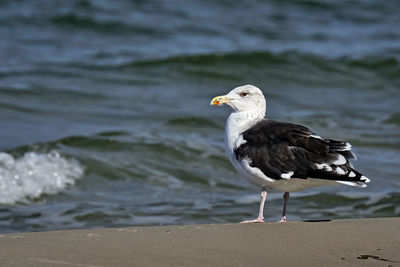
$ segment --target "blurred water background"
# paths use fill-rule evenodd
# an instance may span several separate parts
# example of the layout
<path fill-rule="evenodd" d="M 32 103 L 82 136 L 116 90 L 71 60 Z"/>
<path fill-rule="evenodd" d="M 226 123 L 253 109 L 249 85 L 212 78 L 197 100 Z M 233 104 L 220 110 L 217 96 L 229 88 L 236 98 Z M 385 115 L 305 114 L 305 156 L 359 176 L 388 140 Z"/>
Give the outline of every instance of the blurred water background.
<path fill-rule="evenodd" d="M 325 137 L 350 141 L 358 158 L 354 165 L 373 180 L 366 189 L 342 186 L 318 188 L 292 194 L 288 208 L 288 220 L 301 220 L 400 216 L 400 1 L 319 1 L 315 0 L 237 1 L 216 0 L 196 1 L 145 1 L 77 0 L 63 1 L 41 0 L 0 0 L 0 232 L 17 232 L 62 229 L 140 225 L 189 224 L 237 222 L 257 216 L 259 191 L 236 173 L 226 158 L 223 144 L 225 120 L 231 109 L 208 106 L 210 99 L 240 85 L 249 83 L 259 86 L 267 96 L 267 113 L 269 118 L 303 124 Z M 265 215 L 268 222 L 279 220 L 282 206 L 282 193 L 276 192 L 268 195 Z"/>

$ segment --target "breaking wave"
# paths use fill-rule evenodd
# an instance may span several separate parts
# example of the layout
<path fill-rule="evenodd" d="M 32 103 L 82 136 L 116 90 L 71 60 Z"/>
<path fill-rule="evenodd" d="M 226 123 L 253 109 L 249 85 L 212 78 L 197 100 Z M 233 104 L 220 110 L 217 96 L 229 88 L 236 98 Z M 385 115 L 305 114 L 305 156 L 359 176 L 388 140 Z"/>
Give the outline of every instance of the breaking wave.
<path fill-rule="evenodd" d="M 53 151 L 47 154 L 32 152 L 27 152 L 21 157 L 17 158 L 10 154 L 4 152 L 0 152 L 0 204 L 14 204 L 18 202 L 26 202 L 39 197 L 43 194 L 54 194 L 62 190 L 68 185 L 72 185 L 84 174 L 84 169 L 82 165 L 74 159 L 67 159 L 62 157 L 58 151 Z"/>

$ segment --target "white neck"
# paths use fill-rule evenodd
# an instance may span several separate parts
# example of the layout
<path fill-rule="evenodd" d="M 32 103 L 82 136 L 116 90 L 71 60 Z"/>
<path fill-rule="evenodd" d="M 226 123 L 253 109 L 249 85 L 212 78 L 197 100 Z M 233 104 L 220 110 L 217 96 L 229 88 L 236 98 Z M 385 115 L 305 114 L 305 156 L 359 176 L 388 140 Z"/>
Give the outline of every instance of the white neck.
<path fill-rule="evenodd" d="M 226 122 L 225 131 L 225 140 L 226 150 L 230 151 L 234 150 L 235 146 L 235 142 L 239 135 L 265 117 L 265 110 L 254 109 L 246 111 L 239 112 L 235 112 L 231 113 Z"/>

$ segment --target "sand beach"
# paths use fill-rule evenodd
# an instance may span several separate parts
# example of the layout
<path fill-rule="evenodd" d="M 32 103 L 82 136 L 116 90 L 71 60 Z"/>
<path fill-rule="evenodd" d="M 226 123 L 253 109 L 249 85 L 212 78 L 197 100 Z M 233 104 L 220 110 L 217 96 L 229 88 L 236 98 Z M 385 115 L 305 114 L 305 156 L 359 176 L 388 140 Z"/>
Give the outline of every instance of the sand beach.
<path fill-rule="evenodd" d="M 376 218 L 372 219 L 355 219 L 313 222 L 301 222 L 250 224 L 220 224 L 149 227 L 135 227 L 75 230 L 6 234 L 0 235 L 0 266 L 7 266 L 203 266 L 400 266 L 400 218 Z"/>

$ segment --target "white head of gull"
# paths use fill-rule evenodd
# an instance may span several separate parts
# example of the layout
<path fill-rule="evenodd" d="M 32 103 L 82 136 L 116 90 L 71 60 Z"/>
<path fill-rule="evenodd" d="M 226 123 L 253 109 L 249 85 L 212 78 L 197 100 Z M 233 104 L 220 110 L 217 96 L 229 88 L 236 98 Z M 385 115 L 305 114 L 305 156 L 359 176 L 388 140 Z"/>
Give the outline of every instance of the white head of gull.
<path fill-rule="evenodd" d="M 289 192 L 294 192 L 317 186 L 345 184 L 350 186 L 365 187 L 370 180 L 355 169 L 349 160 L 356 157 L 351 151 L 351 146 L 348 142 L 324 139 L 307 128 L 301 125 L 276 121 L 265 118 L 266 108 L 266 100 L 261 90 L 254 85 L 245 85 L 233 89 L 226 95 L 214 97 L 210 105 L 220 105 L 227 104 L 234 110 L 227 119 L 225 130 L 225 143 L 228 156 L 235 169 L 251 183 L 262 189 L 259 213 L 257 219 L 244 221 L 243 223 L 259 223 L 264 222 L 263 210 L 268 188 L 274 188 L 283 191 L 284 205 L 280 222 L 286 222 L 286 208 L 289 197 Z"/>

